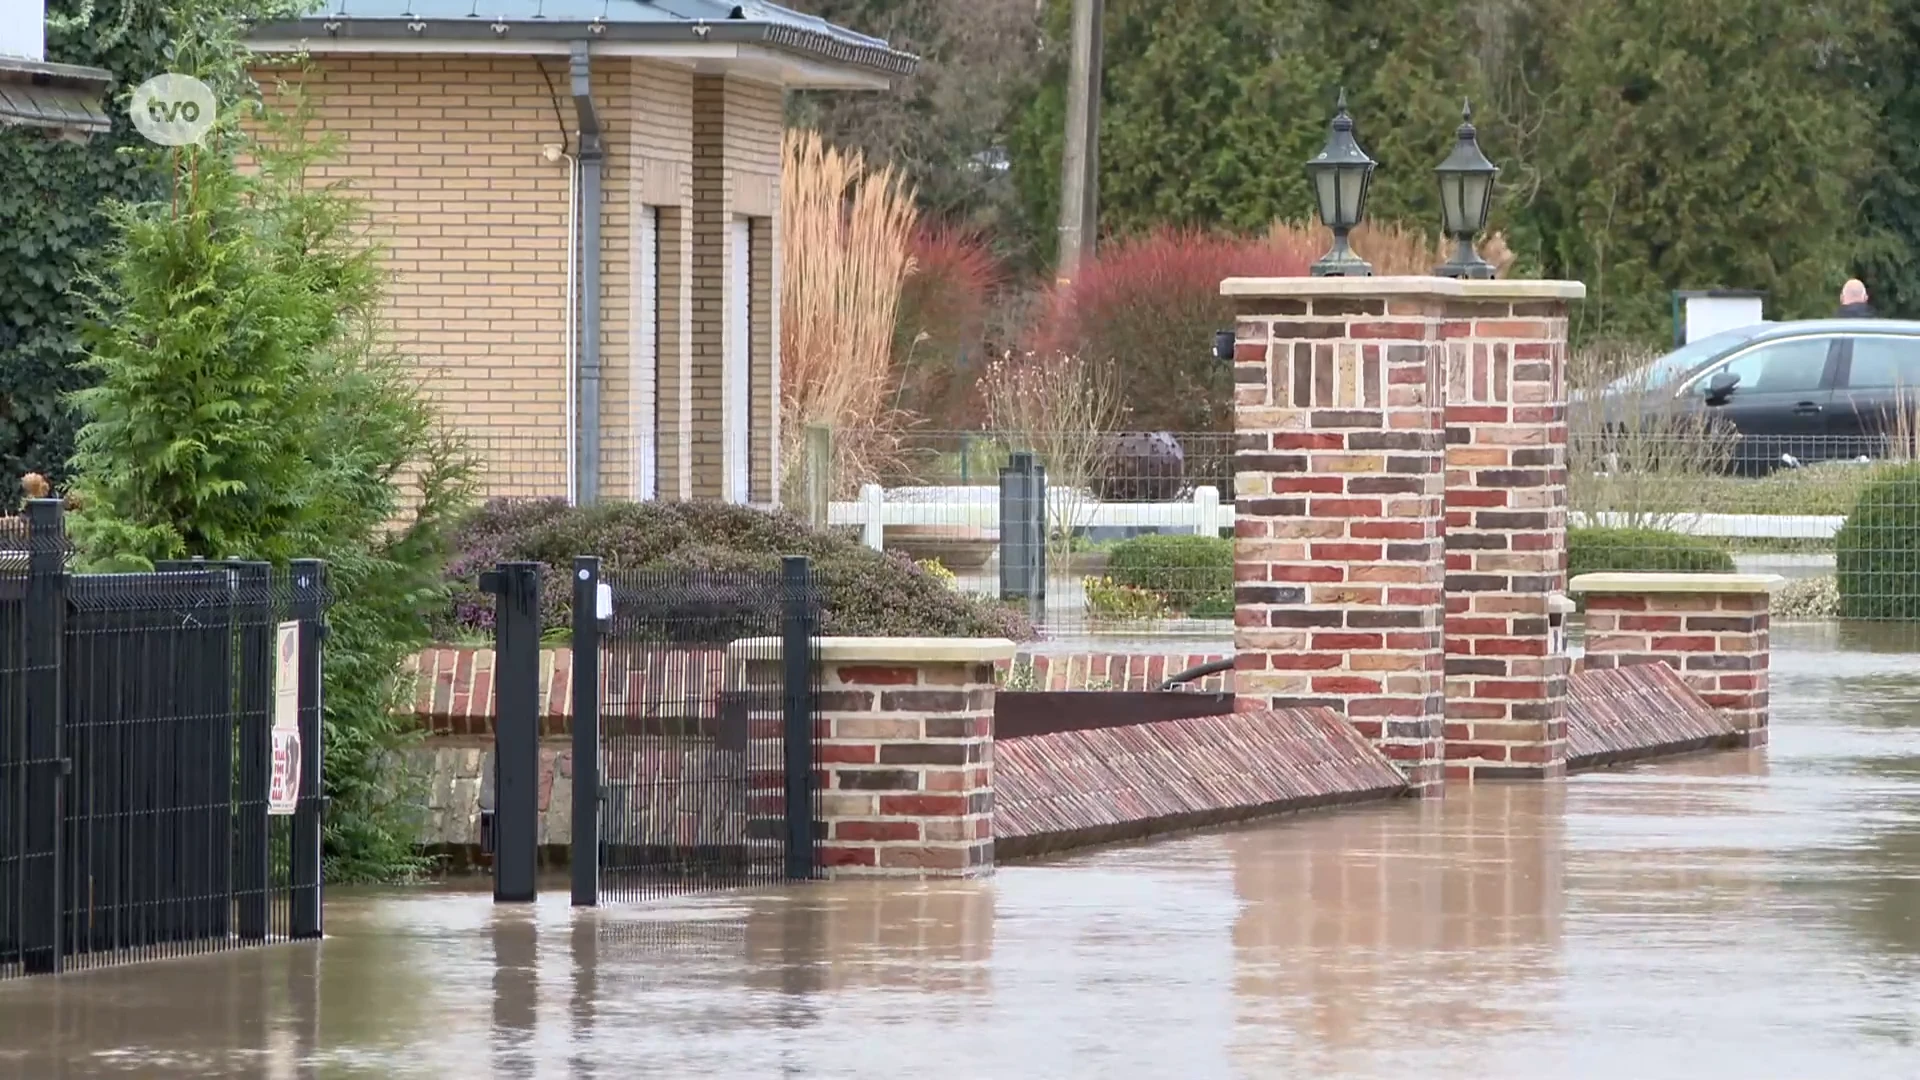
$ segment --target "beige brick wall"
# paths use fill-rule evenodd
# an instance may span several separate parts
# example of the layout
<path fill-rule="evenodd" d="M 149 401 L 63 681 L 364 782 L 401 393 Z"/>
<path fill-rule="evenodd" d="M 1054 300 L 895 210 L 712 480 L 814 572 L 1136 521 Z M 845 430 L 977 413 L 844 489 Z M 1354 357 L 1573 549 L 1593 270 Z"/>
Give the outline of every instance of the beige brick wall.
<path fill-rule="evenodd" d="M 542 146 L 563 141 L 562 119 L 540 68 L 563 90 L 568 78 L 564 58 L 340 57 L 318 64 L 305 80 L 318 128 L 341 138 L 340 155 L 321 170 L 324 179 L 349 181 L 371 212 L 373 238 L 384 246 L 391 280 L 388 313 L 394 344 L 417 363 L 426 389 L 487 464 L 489 489 L 496 493 L 547 494 L 565 491 L 565 388 L 567 165 L 543 160 Z"/>
<path fill-rule="evenodd" d="M 561 143 L 576 152 L 567 62 L 561 57 L 326 57 L 306 79 L 318 129 L 339 134 L 342 153 L 322 177 L 348 181 L 367 204 L 393 276 L 388 313 L 395 346 L 416 360 L 425 387 L 484 461 L 488 494 L 565 493 L 568 164 L 543 160 L 544 146 Z M 722 367 L 726 344 L 727 228 L 734 216 L 754 217 L 752 489 L 756 501 L 773 498 L 778 438 L 777 218 L 783 90 L 658 63 L 620 57 L 595 61 L 593 75 L 606 146 L 601 213 L 602 497 L 631 497 L 638 469 L 636 417 L 655 414 L 659 493 L 662 498 L 715 497 L 723 490 Z M 640 214 L 659 209 L 657 381 L 650 391 L 634 373 L 641 341 L 637 264 Z"/>

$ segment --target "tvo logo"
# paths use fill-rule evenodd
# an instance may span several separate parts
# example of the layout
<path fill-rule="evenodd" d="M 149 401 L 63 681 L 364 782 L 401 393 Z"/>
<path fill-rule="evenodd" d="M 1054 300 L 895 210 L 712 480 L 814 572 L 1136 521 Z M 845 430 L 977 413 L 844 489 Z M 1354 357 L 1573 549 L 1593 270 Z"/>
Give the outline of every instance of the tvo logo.
<path fill-rule="evenodd" d="M 198 143 L 211 128 L 215 120 L 216 104 L 212 90 L 202 81 L 190 75 L 165 73 L 146 80 L 133 90 L 129 112 L 135 128 L 147 139 L 157 144 L 169 146 L 184 146 Z"/>

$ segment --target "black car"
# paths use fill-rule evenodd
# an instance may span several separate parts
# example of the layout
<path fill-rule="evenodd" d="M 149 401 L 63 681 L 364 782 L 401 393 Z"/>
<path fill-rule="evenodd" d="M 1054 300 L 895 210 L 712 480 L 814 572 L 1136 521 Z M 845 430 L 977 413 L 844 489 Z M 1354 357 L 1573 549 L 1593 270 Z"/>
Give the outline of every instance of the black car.
<path fill-rule="evenodd" d="M 1625 401 L 1631 393 L 1650 393 L 1680 409 L 1709 414 L 1729 422 L 1740 434 L 1734 464 L 1739 472 L 1753 474 L 1822 461 L 1885 457 L 1906 413 L 1908 440 L 1915 410 L 1920 408 L 1920 322 L 1874 319 L 1836 319 L 1762 324 L 1714 334 L 1691 343 L 1609 386 L 1605 398 Z"/>

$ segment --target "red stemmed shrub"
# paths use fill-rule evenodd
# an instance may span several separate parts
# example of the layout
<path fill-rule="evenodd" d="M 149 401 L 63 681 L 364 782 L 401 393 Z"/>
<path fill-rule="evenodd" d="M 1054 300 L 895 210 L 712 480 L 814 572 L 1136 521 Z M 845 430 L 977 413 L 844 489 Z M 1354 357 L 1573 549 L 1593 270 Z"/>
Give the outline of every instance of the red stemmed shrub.
<path fill-rule="evenodd" d="M 1304 276 L 1315 254 L 1270 237 L 1240 237 L 1191 229 L 1162 229 L 1134 238 L 1112 241 L 1083 266 L 1073 283 L 1055 288 L 1033 335 L 1035 349 L 1077 356 L 1092 362 L 1111 362 L 1129 408 L 1128 428 L 1143 431 L 1229 431 L 1232 426 L 1232 366 L 1212 357 L 1213 332 L 1234 327 L 1234 307 L 1218 293 L 1221 279 L 1234 276 Z"/>
<path fill-rule="evenodd" d="M 979 419 L 978 399 L 972 390 L 990 351 L 984 339 L 994 297 L 1003 280 L 1002 270 L 986 243 L 975 232 L 938 224 L 922 226 L 911 240 L 912 267 L 901 289 L 893 348 L 894 363 L 899 383 L 898 407 L 932 429 L 955 430 L 975 427 Z"/>

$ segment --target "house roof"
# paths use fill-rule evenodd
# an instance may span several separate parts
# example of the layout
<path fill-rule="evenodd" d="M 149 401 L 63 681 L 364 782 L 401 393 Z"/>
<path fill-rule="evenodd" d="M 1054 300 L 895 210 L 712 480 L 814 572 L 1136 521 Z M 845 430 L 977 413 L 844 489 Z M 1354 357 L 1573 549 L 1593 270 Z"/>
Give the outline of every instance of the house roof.
<path fill-rule="evenodd" d="M 323 11 L 297 19 L 262 23 L 249 34 L 255 40 L 350 38 L 445 44 L 464 41 L 578 41 L 761 46 L 816 61 L 888 75 L 906 75 L 915 69 L 919 58 L 890 47 L 886 41 L 762 0 L 401 0 L 327 0 Z"/>
<path fill-rule="evenodd" d="M 58 134 L 78 136 L 108 131 L 112 124 L 101 99 L 113 80 L 110 73 L 102 69 L 0 57 L 0 126 L 18 124 L 49 129 Z"/>

